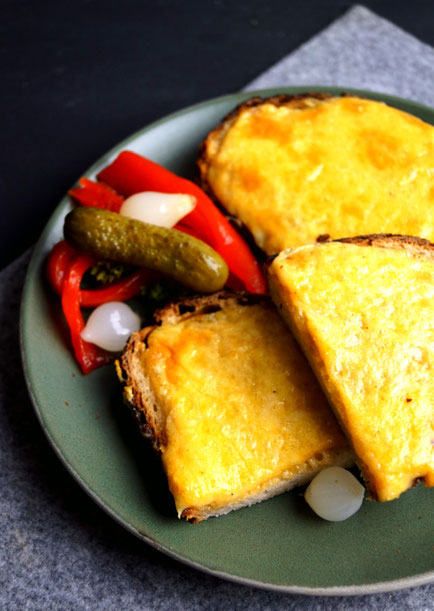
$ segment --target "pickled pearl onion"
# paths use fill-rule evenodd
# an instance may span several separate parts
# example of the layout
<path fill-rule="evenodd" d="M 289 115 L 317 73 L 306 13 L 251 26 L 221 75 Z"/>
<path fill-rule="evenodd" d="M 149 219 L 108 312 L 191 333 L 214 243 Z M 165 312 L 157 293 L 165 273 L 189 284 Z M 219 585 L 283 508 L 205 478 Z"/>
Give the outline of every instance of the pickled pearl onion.
<path fill-rule="evenodd" d="M 196 197 L 186 194 L 171 194 L 148 191 L 135 194 L 127 198 L 122 205 L 120 211 L 121 215 L 140 220 L 144 222 L 168 228 L 172 228 L 185 216 L 193 210 L 197 202 Z"/>
<path fill-rule="evenodd" d="M 125 346 L 131 333 L 138 331 L 141 323 L 138 315 L 126 304 L 122 302 L 109 302 L 99 306 L 91 313 L 85 327 L 81 333 L 81 337 L 86 341 L 94 344 L 108 351 L 117 352 L 122 350 Z"/>
<path fill-rule="evenodd" d="M 341 521 L 346 519 L 358 511 L 363 501 L 364 495 L 364 488 L 356 478 L 348 471 L 340 467 L 330 467 L 319 472 L 309 485 L 305 492 L 305 499 L 315 513 L 324 519 L 331 521 Z"/>

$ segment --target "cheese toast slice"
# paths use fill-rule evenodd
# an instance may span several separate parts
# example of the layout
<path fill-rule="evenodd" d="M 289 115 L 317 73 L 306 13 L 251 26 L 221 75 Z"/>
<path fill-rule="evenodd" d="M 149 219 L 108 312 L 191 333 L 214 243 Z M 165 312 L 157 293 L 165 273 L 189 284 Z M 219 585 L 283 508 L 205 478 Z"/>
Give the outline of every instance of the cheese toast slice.
<path fill-rule="evenodd" d="M 159 312 L 159 324 L 146 328 L 132 336 L 118 365 L 119 372 L 125 386 L 124 395 L 143 433 L 159 452 L 179 516 L 195 522 L 255 503 L 307 482 L 323 467 L 331 465 L 349 466 L 354 463 L 354 456 L 304 356 L 270 300 L 249 295 L 221 293 L 174 304 Z"/>
<path fill-rule="evenodd" d="M 259 247 L 270 256 L 287 248 L 329 239 L 376 233 L 408 234 L 434 241 L 434 127 L 409 114 L 380 102 L 351 96 L 334 97 L 324 94 L 311 93 L 299 96 L 281 95 L 266 99 L 253 98 L 242 104 L 226 117 L 207 137 L 201 146 L 198 162 L 201 183 L 204 189 L 230 213 L 244 223 Z"/>
<path fill-rule="evenodd" d="M 375 235 L 359 237 L 290 249 L 279 254 L 269 266 L 270 291 L 273 299 L 300 343 L 354 448 L 360 466 L 373 498 L 383 501 L 393 500 L 419 480 L 423 480 L 427 488 L 434 485 L 434 245 L 424 240 L 406 236 Z"/>

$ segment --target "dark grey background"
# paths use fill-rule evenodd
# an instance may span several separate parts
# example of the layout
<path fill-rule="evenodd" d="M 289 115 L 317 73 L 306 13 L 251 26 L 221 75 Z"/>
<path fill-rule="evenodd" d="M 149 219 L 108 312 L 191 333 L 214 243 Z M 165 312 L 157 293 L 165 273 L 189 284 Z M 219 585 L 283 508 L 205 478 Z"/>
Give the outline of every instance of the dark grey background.
<path fill-rule="evenodd" d="M 0 189 L 2 215 L 0 225 L 0 269 L 35 241 L 52 211 L 64 193 L 84 170 L 104 152 L 120 140 L 150 122 L 182 107 L 237 90 L 345 12 L 353 3 L 342 0 L 253 0 L 238 2 L 227 0 L 141 0 L 112 1 L 94 0 L 58 1 L 4 0 L 0 3 L 1 144 Z M 433 4 L 431 0 L 385 0 L 364 2 L 366 6 L 429 44 L 434 42 Z"/>

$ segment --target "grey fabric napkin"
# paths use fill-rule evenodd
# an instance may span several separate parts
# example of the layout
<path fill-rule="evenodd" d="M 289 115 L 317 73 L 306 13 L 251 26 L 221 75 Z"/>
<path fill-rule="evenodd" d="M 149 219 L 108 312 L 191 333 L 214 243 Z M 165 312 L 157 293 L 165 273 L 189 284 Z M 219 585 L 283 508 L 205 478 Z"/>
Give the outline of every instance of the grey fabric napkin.
<path fill-rule="evenodd" d="M 18 311 L 23 280 L 30 255 L 29 251 L 0 273 L 0 321 L 2 332 L 0 387 L 0 595 L 0 609 L 154 609 L 174 611 L 178 609 L 307 609 L 316 611 L 322 609 L 433 609 L 434 584 L 385 594 L 342 598 L 315 598 L 265 591 L 224 581 L 192 569 L 165 557 L 126 532 L 94 504 L 70 477 L 48 444 L 32 410 L 26 389 L 20 359 L 18 335 Z M 355 7 L 325 30 L 248 85 L 248 89 L 285 85 L 332 85 L 371 89 L 399 95 L 430 104 L 434 96 L 434 50 L 362 7 Z"/>

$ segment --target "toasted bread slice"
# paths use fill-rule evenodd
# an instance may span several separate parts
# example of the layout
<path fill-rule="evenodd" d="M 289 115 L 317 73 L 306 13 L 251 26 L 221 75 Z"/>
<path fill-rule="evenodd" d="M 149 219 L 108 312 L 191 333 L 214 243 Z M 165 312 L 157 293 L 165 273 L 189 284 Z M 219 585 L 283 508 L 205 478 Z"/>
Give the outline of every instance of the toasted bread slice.
<path fill-rule="evenodd" d="M 125 384 L 124 395 L 134 414 L 144 435 L 150 438 L 155 448 L 159 451 L 179 516 L 195 522 L 258 502 L 308 481 L 322 468 L 329 465 L 349 466 L 354 463 L 354 456 L 306 360 L 270 300 L 252 296 L 221 293 L 210 297 L 198 298 L 169 306 L 159 313 L 160 323 L 133 335 L 122 357 L 121 376 Z"/>
<path fill-rule="evenodd" d="M 418 480 L 424 480 L 425 486 L 434 486 L 434 245 L 424 240 L 406 236 L 373 235 L 291 249 L 278 254 L 269 267 L 270 291 L 275 302 L 299 341 L 353 446 L 372 497 L 381 501 L 395 499 Z"/>
<path fill-rule="evenodd" d="M 201 146 L 198 164 L 202 186 L 229 212 L 245 224 L 259 247 L 269 256 L 288 248 L 318 241 L 378 232 L 413 235 L 434 241 L 434 127 L 411 115 L 383 103 L 351 96 L 334 97 L 312 93 L 299 96 L 281 95 L 266 99 L 254 98 L 242 104 L 225 118 L 221 124 L 210 133 Z"/>

